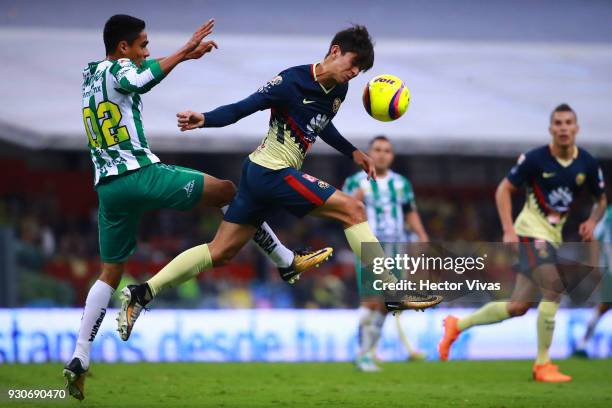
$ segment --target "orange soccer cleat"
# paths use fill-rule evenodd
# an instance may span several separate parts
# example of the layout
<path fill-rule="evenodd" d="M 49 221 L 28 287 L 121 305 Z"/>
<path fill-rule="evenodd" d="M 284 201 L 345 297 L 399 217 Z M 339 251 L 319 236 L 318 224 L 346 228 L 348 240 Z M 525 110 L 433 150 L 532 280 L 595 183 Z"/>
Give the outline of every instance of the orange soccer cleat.
<path fill-rule="evenodd" d="M 572 379 L 572 377 L 561 373 L 557 365 L 551 364 L 553 362 L 549 361 L 543 364 L 534 364 L 533 369 L 533 377 L 535 381 L 542 382 L 570 382 Z"/>
<path fill-rule="evenodd" d="M 453 316 L 448 315 L 444 321 L 444 334 L 438 345 L 439 357 L 441 361 L 447 361 L 449 356 L 450 349 L 455 340 L 459 337 L 460 331 L 457 325 L 458 318 Z"/>

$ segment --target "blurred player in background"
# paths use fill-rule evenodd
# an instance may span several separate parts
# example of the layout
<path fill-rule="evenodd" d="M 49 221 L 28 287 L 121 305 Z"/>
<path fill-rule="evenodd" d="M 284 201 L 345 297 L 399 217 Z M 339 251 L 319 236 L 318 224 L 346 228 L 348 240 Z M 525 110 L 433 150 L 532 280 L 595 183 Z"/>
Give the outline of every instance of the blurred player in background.
<path fill-rule="evenodd" d="M 158 59 L 149 59 L 148 42 L 144 21 L 127 15 L 114 15 L 106 22 L 103 35 L 107 59 L 89 63 L 83 72 L 83 119 L 95 173 L 94 185 L 99 197 L 98 215 L 101 274 L 88 293 L 74 353 L 63 372 L 71 395 L 81 401 L 84 397 L 84 378 L 89 366 L 92 343 L 103 320 L 111 297 L 121 279 L 127 259 L 135 252 L 138 227 L 142 216 L 148 211 L 164 208 L 188 210 L 198 205 L 220 207 L 229 204 L 235 193 L 235 187 L 231 181 L 219 179 L 195 170 L 162 164 L 149 148 L 143 126 L 141 96 L 159 83 L 181 62 L 200 58 L 218 46 L 212 41 L 202 41 L 212 30 L 215 22 L 211 19 L 198 28 L 187 43 L 170 56 Z M 298 265 L 299 257 L 282 245 L 267 225 L 262 224 L 254 235 L 259 246 L 291 278 L 295 278 L 304 265 L 314 266 L 309 260 Z M 120 336 L 127 338 L 123 331 Z"/>
<path fill-rule="evenodd" d="M 523 315 L 535 304 L 534 300 L 541 292 L 542 298 L 538 307 L 537 330 L 538 345 L 536 359 L 532 370 L 534 379 L 541 382 L 571 382 L 571 377 L 560 372 L 550 359 L 549 350 L 553 337 L 555 318 L 563 288 L 554 287 L 550 282 L 559 282 L 556 264 L 556 248 L 562 243 L 562 229 L 575 196 L 585 187 L 596 199 L 589 218 L 580 225 L 579 232 L 584 242 L 593 241 L 593 233 L 596 225 L 603 215 L 606 208 L 606 200 L 603 175 L 596 160 L 587 152 L 574 144 L 579 128 L 576 114 L 568 104 L 561 104 L 551 113 L 549 130 L 552 137 L 551 144 L 540 147 L 520 156 L 517 163 L 499 186 L 496 193 L 496 203 L 504 233 L 503 243 L 520 243 L 520 268 L 511 300 L 506 302 L 491 302 L 466 317 L 459 319 L 450 315 L 444 321 L 444 335 L 438 346 L 441 360 L 447 360 L 451 346 L 460 333 L 473 326 L 495 323 L 509 318 Z M 524 185 L 528 188 L 525 205 L 513 225 L 511 195 Z"/>
<path fill-rule="evenodd" d="M 189 111 L 177 113 L 178 125 L 183 131 L 206 127 L 225 127 L 259 110 L 271 109 L 268 132 L 260 145 L 244 162 L 238 193 L 230 205 L 213 241 L 185 251 L 146 283 L 127 287 L 122 311 L 135 307 L 142 308 L 147 300 L 166 288 L 179 284 L 203 271 L 228 263 L 254 234 L 257 226 L 270 215 L 283 209 L 298 217 L 309 214 L 338 221 L 343 225 L 346 237 L 353 251 L 361 259 L 361 242 L 378 242 L 368 224 L 362 202 L 336 189 L 329 184 L 299 170 L 309 149 L 318 137 L 352 160 L 367 173 L 367 178 L 375 178 L 376 174 L 372 160 L 343 137 L 332 123 L 348 91 L 348 82 L 360 73 L 371 68 L 374 61 L 374 49 L 367 28 L 356 25 L 335 34 L 323 62 L 292 67 L 283 71 L 246 99 L 205 113 Z M 438 297 L 418 294 L 409 298 L 387 303 L 387 307 L 395 310 L 429 307 L 440 302 Z M 388 271 L 380 276 L 386 282 L 398 282 L 393 274 Z M 128 313 L 128 327 L 132 327 L 137 317 Z"/>
<path fill-rule="evenodd" d="M 342 191 L 365 203 L 368 222 L 372 230 L 384 247 L 398 243 L 414 241 L 428 242 L 429 238 L 423 226 L 416 207 L 415 197 L 410 181 L 405 177 L 391 170 L 394 157 L 393 145 L 386 136 L 378 136 L 370 140 L 368 154 L 373 160 L 377 176 L 376 180 L 369 179 L 364 172 L 359 172 L 347 178 Z M 355 362 L 358 369 L 365 372 L 381 371 L 375 361 L 375 351 L 387 314 L 385 303 L 376 301 L 363 301 L 359 310 L 359 349 Z M 413 349 L 401 327 L 398 314 L 397 316 L 397 328 L 411 360 L 423 360 L 425 355 Z M 358 285 L 362 285 L 360 263 L 356 261 L 356 271 Z M 385 248 L 391 250 L 393 255 L 398 251 L 393 248 Z M 406 223 L 411 230 L 405 230 Z"/>
<path fill-rule="evenodd" d="M 589 357 L 586 350 L 588 343 L 594 334 L 597 325 L 603 316 L 612 306 L 612 205 L 610 205 L 607 210 L 604 216 L 596 226 L 594 234 L 600 245 L 600 252 L 601 264 L 603 268 L 602 284 L 601 291 L 602 302 L 596 306 L 592 317 L 588 324 L 584 337 L 578 344 L 572 356 L 585 358 Z"/>

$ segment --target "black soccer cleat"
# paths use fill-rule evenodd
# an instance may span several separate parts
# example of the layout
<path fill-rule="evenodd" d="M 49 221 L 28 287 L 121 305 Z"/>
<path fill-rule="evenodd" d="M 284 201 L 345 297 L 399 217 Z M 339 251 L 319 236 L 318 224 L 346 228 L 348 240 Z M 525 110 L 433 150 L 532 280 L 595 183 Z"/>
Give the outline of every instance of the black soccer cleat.
<path fill-rule="evenodd" d="M 63 375 L 66 380 L 66 387 L 70 395 L 80 401 L 84 400 L 84 386 L 85 378 L 87 371 L 83 367 L 81 361 L 75 357 L 65 366 L 63 371 Z"/>

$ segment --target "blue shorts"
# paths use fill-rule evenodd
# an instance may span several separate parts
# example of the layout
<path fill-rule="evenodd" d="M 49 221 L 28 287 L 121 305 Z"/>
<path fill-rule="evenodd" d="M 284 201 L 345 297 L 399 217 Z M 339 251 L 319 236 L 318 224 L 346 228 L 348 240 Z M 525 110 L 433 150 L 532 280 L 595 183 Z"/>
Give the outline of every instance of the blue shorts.
<path fill-rule="evenodd" d="M 324 204 L 331 195 L 335 192 L 336 188 L 325 182 L 291 167 L 275 170 L 258 165 L 247 158 L 244 162 L 238 190 L 225 215 L 223 220 L 238 224 L 247 224 L 258 226 L 272 214 L 282 208 L 301 218 L 316 208 Z"/>
<path fill-rule="evenodd" d="M 518 271 L 530 277 L 534 269 L 544 264 L 557 264 L 557 253 L 555 247 L 550 242 L 540 239 L 529 237 L 519 236 L 519 264 Z"/>

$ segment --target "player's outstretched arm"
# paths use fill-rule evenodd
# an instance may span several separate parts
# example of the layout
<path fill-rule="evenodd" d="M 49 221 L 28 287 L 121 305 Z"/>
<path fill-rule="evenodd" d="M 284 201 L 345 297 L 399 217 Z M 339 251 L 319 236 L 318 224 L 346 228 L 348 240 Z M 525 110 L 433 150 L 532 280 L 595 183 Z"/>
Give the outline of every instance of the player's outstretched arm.
<path fill-rule="evenodd" d="M 257 92 L 238 102 L 232 104 L 221 106 L 210 112 L 202 113 L 191 111 L 185 111 L 177 113 L 177 125 L 181 131 L 191 130 L 203 127 L 223 127 L 232 124 L 245 117 L 257 111 L 266 109 L 270 107 L 270 99 L 260 92 Z"/>

